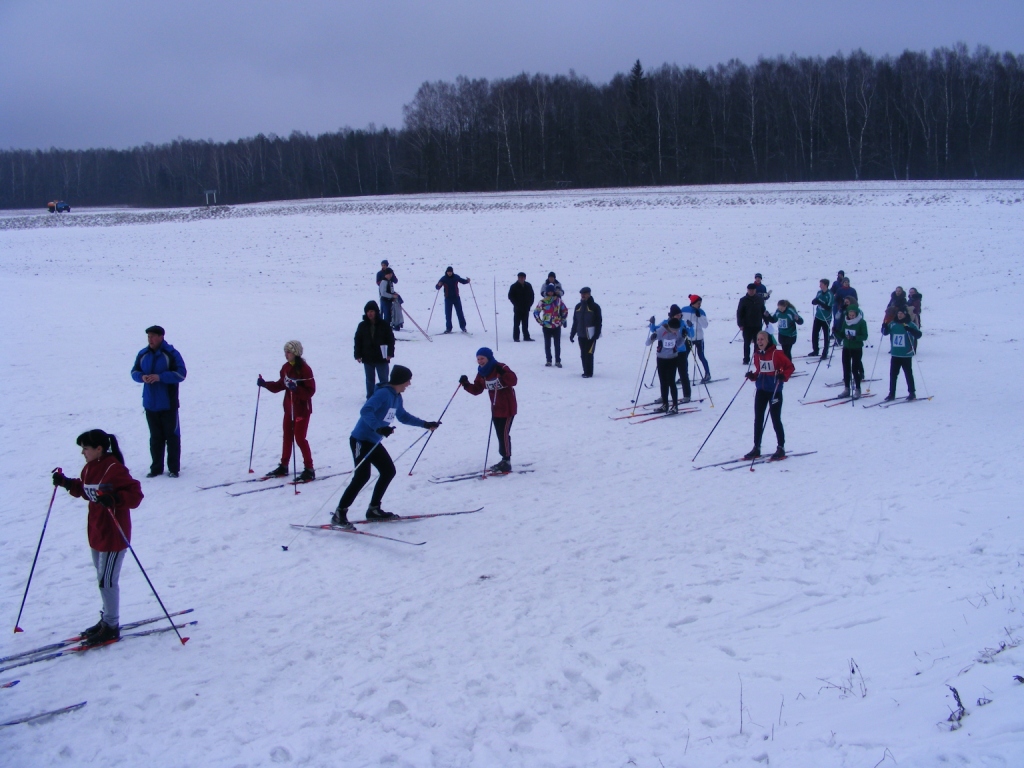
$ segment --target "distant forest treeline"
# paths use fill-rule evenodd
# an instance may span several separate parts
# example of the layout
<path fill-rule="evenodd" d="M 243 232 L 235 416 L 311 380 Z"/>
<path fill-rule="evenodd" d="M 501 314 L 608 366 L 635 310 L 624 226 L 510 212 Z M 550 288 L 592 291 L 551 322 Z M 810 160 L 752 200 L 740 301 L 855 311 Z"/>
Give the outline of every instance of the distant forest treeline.
<path fill-rule="evenodd" d="M 995 179 L 1024 177 L 1024 56 L 958 46 L 876 59 L 862 52 L 823 58 L 760 59 L 753 67 L 737 61 L 704 70 L 666 65 L 647 73 L 639 63 L 602 86 L 576 76 L 521 75 L 506 79 L 424 83 L 404 110 L 402 129 L 347 129 L 315 136 L 296 132 L 285 138 L 272 135 L 225 142 L 183 140 L 129 149 L 0 151 L 0 208 L 38 207 L 57 197 L 78 205 L 188 206 L 204 203 L 204 190 L 216 189 L 220 204 L 303 198 L 415 192 L 479 191 L 650 185 L 881 179 Z"/>

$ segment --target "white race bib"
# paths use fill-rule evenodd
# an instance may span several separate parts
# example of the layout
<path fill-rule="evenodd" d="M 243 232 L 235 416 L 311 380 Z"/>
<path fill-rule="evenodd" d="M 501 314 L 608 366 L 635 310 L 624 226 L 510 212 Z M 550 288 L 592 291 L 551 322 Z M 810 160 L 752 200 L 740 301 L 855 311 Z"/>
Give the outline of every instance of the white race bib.
<path fill-rule="evenodd" d="M 392 425 L 396 418 L 396 408 L 389 408 L 386 414 L 383 419 L 388 426 Z"/>
<path fill-rule="evenodd" d="M 492 391 L 496 391 L 500 390 L 504 388 L 503 384 L 496 378 L 492 380 L 485 380 L 485 385 L 487 390 Z"/>
<path fill-rule="evenodd" d="M 663 349 L 668 350 L 674 349 L 676 346 L 676 338 L 665 338 L 662 342 Z"/>
<path fill-rule="evenodd" d="M 779 329 L 785 329 L 789 327 L 789 322 L 787 318 L 780 318 L 778 322 Z"/>
<path fill-rule="evenodd" d="M 774 363 L 772 359 L 761 359 L 759 365 L 759 369 L 760 373 L 765 374 L 772 374 L 775 372 Z"/>
<path fill-rule="evenodd" d="M 83 493 L 90 501 L 95 502 L 98 500 L 99 490 L 99 484 L 83 484 Z"/>
<path fill-rule="evenodd" d="M 892 342 L 894 346 L 901 347 L 905 346 L 906 339 L 904 334 L 894 334 L 892 337 Z"/>

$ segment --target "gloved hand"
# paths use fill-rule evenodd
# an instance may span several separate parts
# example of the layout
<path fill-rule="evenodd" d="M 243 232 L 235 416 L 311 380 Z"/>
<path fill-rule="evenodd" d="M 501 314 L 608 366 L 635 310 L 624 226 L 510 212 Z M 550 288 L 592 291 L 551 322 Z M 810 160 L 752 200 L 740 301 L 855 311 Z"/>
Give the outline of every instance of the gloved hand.
<path fill-rule="evenodd" d="M 65 475 L 61 471 L 57 471 L 52 474 L 52 482 L 55 487 L 60 487 L 67 488 L 69 482 Z"/>
<path fill-rule="evenodd" d="M 116 494 L 113 492 L 105 492 L 98 494 L 96 501 L 111 510 L 115 507 L 117 500 Z"/>
<path fill-rule="evenodd" d="M 465 386 L 469 384 L 469 380 L 467 375 L 462 375 L 459 380 L 460 385 Z"/>
<path fill-rule="evenodd" d="M 257 381 L 257 386 L 260 387 L 265 387 L 266 383 L 266 382 L 262 376 L 263 375 L 259 375 Z"/>
<path fill-rule="evenodd" d="M 751 381 L 755 381 L 758 377 L 757 373 L 753 371 L 748 371 L 745 375 L 746 379 Z"/>
<path fill-rule="evenodd" d="M 573 336 L 570 332 L 570 336 L 569 339 L 570 343 L 574 343 L 575 339 L 574 334 Z"/>
<path fill-rule="evenodd" d="M 651 316 L 649 319 L 649 323 L 652 327 L 656 324 L 656 320 L 655 316 Z"/>
<path fill-rule="evenodd" d="M 776 379 L 780 380 L 784 379 L 784 375 L 783 371 L 779 370 L 774 373 L 776 374 L 775 375 Z"/>
<path fill-rule="evenodd" d="M 296 380 L 286 377 L 284 382 L 286 390 L 292 391 L 296 390 L 298 385 Z"/>
<path fill-rule="evenodd" d="M 441 424 L 441 422 L 435 422 L 429 421 L 424 423 L 424 428 L 432 431 L 438 428 Z"/>
<path fill-rule="evenodd" d="M 388 426 L 384 426 L 376 429 L 376 433 L 384 437 L 390 436 L 396 430 L 392 427 Z"/>

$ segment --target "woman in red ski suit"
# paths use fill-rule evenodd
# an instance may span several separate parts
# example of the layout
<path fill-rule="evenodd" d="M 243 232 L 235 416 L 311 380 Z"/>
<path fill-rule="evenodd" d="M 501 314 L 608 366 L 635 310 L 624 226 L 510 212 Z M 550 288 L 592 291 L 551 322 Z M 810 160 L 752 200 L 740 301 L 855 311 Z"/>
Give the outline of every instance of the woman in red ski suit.
<path fill-rule="evenodd" d="M 267 474 L 271 477 L 283 477 L 288 475 L 288 463 L 291 458 L 293 438 L 303 458 L 304 471 L 295 479 L 300 482 L 307 482 L 316 479 L 310 447 L 306 438 L 312 409 L 312 399 L 316 390 L 314 374 L 302 357 L 303 347 L 299 341 L 291 340 L 284 345 L 286 363 L 282 366 L 278 381 L 266 381 L 260 376 L 256 384 L 274 393 L 285 391 L 284 404 L 282 457 L 279 466 Z"/>
<path fill-rule="evenodd" d="M 773 336 L 763 330 L 756 334 L 756 346 L 751 370 L 746 373 L 746 378 L 755 382 L 755 403 L 754 448 L 743 458 L 754 459 L 761 455 L 760 449 L 765 421 L 765 409 L 769 410 L 778 443 L 773 459 L 785 459 L 785 435 L 781 417 L 783 383 L 788 380 L 795 370 L 793 363 L 783 351 L 777 348 Z"/>
<path fill-rule="evenodd" d="M 102 644 L 119 639 L 119 575 L 125 551 L 131 538 L 131 525 L 130 510 L 138 507 L 144 497 L 139 483 L 126 468 L 115 436 L 95 428 L 80 435 L 77 442 L 86 461 L 79 479 L 69 479 L 59 471 L 53 473 L 53 485 L 65 488 L 74 498 L 88 498 L 88 538 L 103 605 L 99 622 L 80 633 L 84 645 Z"/>
<path fill-rule="evenodd" d="M 478 373 L 472 383 L 465 374 L 460 379 L 460 383 L 466 391 L 475 396 L 487 390 L 491 404 L 492 420 L 498 439 L 498 445 L 501 461 L 488 469 L 499 474 L 511 472 L 511 452 L 510 429 L 517 411 L 517 404 L 514 387 L 517 383 L 517 376 L 508 366 L 495 360 L 492 351 L 486 347 L 477 350 Z"/>

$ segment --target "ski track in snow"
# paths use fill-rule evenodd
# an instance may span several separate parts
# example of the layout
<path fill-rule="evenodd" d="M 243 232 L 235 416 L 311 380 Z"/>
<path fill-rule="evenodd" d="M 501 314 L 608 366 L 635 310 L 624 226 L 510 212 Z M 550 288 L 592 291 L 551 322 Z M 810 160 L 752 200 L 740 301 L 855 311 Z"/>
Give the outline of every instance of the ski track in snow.
<path fill-rule="evenodd" d="M 1022 551 L 1016 487 L 1023 338 L 1013 321 L 1024 261 L 1021 183 L 875 183 L 416 196 L 157 211 L 76 209 L 72 214 L 1 213 L 0 456 L 0 613 L 13 625 L 51 491 L 48 470 L 80 471 L 76 435 L 95 426 L 115 432 L 147 498 L 133 516 L 133 544 L 169 609 L 196 608 L 187 647 L 162 634 L 1 674 L 22 684 L 0 693 L 0 721 L 88 699 L 82 711 L 0 731 L 3 765 L 615 766 L 1024 764 L 1023 685 Z M 437 418 L 480 345 L 495 346 L 492 277 L 496 276 L 501 359 L 520 375 L 512 462 L 533 462 L 534 473 L 434 486 L 429 476 L 483 468 L 488 426 L 486 399 L 459 392 L 411 478 L 407 473 L 418 447 L 402 458 L 384 506 L 402 514 L 487 507 L 479 514 L 381 526 L 373 531 L 428 544 L 420 549 L 332 532 L 293 532 L 287 523 L 325 522 L 349 477 L 235 498 L 196 486 L 246 477 L 257 373 L 276 378 L 285 340 L 300 338 L 318 383 L 309 435 L 317 467 L 350 468 L 347 438 L 363 400 L 363 370 L 351 358 L 351 339 L 382 257 L 395 267 L 408 312 L 424 327 L 445 265 L 470 278 L 489 333 L 482 330 L 469 286 L 461 290 L 472 337 L 453 336 L 399 346 L 397 361 L 415 371 L 405 407 L 422 418 Z M 817 279 L 850 274 L 869 323 L 866 371 L 874 369 L 882 311 L 895 285 L 922 290 L 924 337 L 915 367 L 919 392 L 935 400 L 893 408 L 799 406 L 808 376 L 785 386 L 787 449 L 818 453 L 750 471 L 690 470 L 692 456 L 742 382 L 741 344 L 733 344 L 735 304 L 755 270 L 806 318 L 794 354 L 807 354 Z M 647 318 L 699 292 L 709 316 L 707 355 L 717 382 L 699 413 L 637 426 L 607 419 L 635 395 Z M 99 603 L 85 537 L 85 504 L 58 492 L 19 633 L 0 643 L 0 656 L 55 641 L 94 622 Z M 512 344 L 507 289 L 521 268 L 538 291 L 549 269 L 557 272 L 572 307 L 585 283 L 605 312 L 594 380 L 581 380 L 578 346 L 563 338 L 563 370 L 543 367 L 543 342 Z M 146 480 L 149 437 L 130 367 L 151 323 L 161 323 L 189 367 L 182 390 L 183 476 Z M 751 447 L 753 388 L 746 384 L 696 463 L 734 458 Z M 262 393 L 253 468 L 266 472 L 279 460 L 281 398 Z M 126 621 L 160 611 L 132 560 L 122 571 L 122 615 Z M 826 397 L 841 374 L 838 353 L 828 371 L 823 364 L 807 397 Z M 968 708 L 961 730 L 949 732 L 950 684 Z M 394 457 L 419 435 L 404 425 L 386 443 Z M 882 350 L 874 373 L 887 383 L 888 355 Z M 352 511 L 358 519 L 369 497 L 365 489 Z M 429 329 L 444 327 L 439 301 Z"/>

